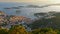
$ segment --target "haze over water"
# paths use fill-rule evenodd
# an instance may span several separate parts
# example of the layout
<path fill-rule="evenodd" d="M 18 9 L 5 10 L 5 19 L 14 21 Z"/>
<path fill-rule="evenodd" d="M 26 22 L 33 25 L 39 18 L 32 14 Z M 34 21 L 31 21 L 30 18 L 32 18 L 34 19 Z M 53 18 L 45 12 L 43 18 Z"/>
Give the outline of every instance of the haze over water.
<path fill-rule="evenodd" d="M 35 18 L 34 13 L 39 13 L 44 12 L 55 11 L 60 12 L 60 6 L 59 5 L 55 5 L 54 7 L 54 5 L 46 7 L 40 8 L 28 8 L 28 7 L 17 9 L 3 9 L 6 8 L 10 7 L 8 8 L 13 7 L 24 6 L 29 5 L 33 5 L 35 4 L 28 3 L 0 3 L 0 10 L 5 12 L 6 14 L 11 15 L 23 16 L 31 18 Z M 43 4 L 36 4 L 38 6 L 45 5 Z M 21 12 L 16 12 L 16 10 L 19 10 Z"/>

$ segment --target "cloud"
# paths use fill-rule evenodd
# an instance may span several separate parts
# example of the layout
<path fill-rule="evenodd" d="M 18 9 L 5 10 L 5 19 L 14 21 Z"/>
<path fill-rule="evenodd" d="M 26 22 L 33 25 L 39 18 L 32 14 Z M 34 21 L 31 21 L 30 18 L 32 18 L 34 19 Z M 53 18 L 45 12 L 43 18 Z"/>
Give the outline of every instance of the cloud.
<path fill-rule="evenodd" d="M 37 2 L 34 0 L 0 0 L 0 2 Z"/>
<path fill-rule="evenodd" d="M 27 2 L 38 3 L 60 3 L 60 0 L 0 0 L 0 2 Z"/>

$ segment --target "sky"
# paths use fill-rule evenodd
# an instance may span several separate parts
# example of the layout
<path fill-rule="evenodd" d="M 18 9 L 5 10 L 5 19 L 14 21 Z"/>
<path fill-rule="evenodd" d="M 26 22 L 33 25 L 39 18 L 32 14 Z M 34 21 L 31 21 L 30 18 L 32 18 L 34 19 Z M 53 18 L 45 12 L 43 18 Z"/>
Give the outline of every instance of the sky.
<path fill-rule="evenodd" d="M 60 0 L 0 0 L 0 2 L 23 2 L 34 3 L 60 3 Z"/>

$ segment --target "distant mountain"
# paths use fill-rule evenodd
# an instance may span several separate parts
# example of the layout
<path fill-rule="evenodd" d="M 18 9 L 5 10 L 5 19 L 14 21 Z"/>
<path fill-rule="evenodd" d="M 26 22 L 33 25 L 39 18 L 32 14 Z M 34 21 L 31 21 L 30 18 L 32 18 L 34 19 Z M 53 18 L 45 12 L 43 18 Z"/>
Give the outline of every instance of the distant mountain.
<path fill-rule="evenodd" d="M 28 5 L 25 7 L 34 8 L 40 8 L 40 6 L 36 5 Z"/>
<path fill-rule="evenodd" d="M 39 7 L 41 8 L 48 7 L 54 5 L 55 7 L 55 5 L 59 6 L 60 4 L 59 3 L 57 4 L 49 4 L 41 6 Z"/>
<path fill-rule="evenodd" d="M 6 5 L 5 9 L 9 9 L 12 8 L 12 9 L 20 9 L 20 8 L 24 8 L 25 7 L 25 8 L 44 8 L 44 7 L 48 7 L 53 5 L 60 5 L 60 4 L 45 4 L 45 5 L 41 5 L 40 7 L 39 5 L 34 5 L 34 4 L 27 4 L 27 3 L 24 4 L 24 3 L 22 4 L 20 3 L 20 5 L 18 5 L 19 3 L 18 4 L 16 3 L 16 4 L 15 3 L 11 3 L 11 5 L 9 5 L 10 3 Z M 3 4 L 1 5 L 0 6 L 4 6 Z M 10 8 L 6 8 L 7 7 L 9 6 Z M 17 5 L 17 6 L 16 6 Z M 11 7 L 10 6 L 11 6 Z"/>

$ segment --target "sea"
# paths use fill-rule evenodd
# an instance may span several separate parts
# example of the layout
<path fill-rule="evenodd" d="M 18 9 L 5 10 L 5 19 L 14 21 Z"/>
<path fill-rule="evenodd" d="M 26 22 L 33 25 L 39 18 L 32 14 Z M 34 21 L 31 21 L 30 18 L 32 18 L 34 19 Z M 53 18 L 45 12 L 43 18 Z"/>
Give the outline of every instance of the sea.
<path fill-rule="evenodd" d="M 3 2 L 0 2 L 0 11 L 2 11 L 6 13 L 8 15 L 14 15 L 19 16 L 23 16 L 34 19 L 35 18 L 37 18 L 33 15 L 36 13 L 46 12 L 44 13 L 46 13 L 50 11 L 55 11 L 60 12 L 60 5 L 55 5 L 43 4 L 39 3 L 41 4 L 28 3 L 15 3 L 5 2 L 7 3 Z M 31 7 L 27 7 L 28 5 L 32 5 L 41 6 L 39 7 L 33 7 L 35 6 Z M 39 8 L 45 5 L 49 5 L 47 7 Z M 11 8 L 13 7 L 18 7 L 16 8 Z M 3 9 L 5 8 L 10 8 L 8 9 Z M 23 6 L 24 7 L 19 7 L 19 6 Z M 19 8 L 19 9 L 18 10 L 18 8 Z"/>

